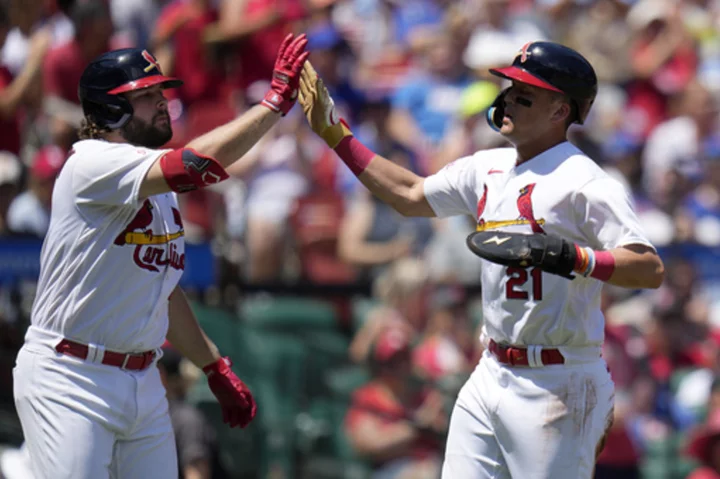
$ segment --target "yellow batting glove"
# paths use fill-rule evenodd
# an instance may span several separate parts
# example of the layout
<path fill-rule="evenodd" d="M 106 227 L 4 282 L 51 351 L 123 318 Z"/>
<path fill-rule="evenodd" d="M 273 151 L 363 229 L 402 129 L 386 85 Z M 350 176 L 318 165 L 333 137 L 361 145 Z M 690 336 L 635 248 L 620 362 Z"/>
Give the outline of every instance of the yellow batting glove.
<path fill-rule="evenodd" d="M 346 137 L 353 135 L 345 121 L 338 116 L 333 100 L 323 82 L 308 60 L 303 67 L 300 78 L 299 101 L 312 130 L 317 134 L 333 149 Z"/>

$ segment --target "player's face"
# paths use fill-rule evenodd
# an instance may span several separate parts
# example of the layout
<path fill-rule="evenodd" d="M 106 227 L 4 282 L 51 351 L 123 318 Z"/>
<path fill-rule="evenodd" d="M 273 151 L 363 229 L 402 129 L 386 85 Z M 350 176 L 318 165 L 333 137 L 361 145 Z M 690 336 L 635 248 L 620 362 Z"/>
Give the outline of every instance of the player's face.
<path fill-rule="evenodd" d="M 570 106 L 562 100 L 562 96 L 548 90 L 523 83 L 514 82 L 505 98 L 505 106 L 503 122 L 500 132 L 514 143 L 531 141 L 536 138 L 541 138 L 552 128 L 559 124 L 563 124 L 570 113 Z"/>
<path fill-rule="evenodd" d="M 159 148 L 172 138 L 172 127 L 167 108 L 167 101 L 160 86 L 154 86 L 149 88 L 129 92 L 127 96 L 134 110 L 131 120 L 120 130 L 123 138 L 132 144 L 149 148 Z"/>

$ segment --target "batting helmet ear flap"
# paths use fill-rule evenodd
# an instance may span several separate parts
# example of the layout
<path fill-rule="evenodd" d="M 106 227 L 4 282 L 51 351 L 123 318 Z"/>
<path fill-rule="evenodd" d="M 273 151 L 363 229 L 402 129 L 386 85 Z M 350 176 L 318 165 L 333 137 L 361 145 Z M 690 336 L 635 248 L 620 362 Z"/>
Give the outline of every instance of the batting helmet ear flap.
<path fill-rule="evenodd" d="M 505 104 L 504 99 L 510 88 L 505 88 L 496 98 L 486 113 L 486 119 L 490 127 L 495 131 L 499 132 L 502 125 L 504 114 L 504 108 Z"/>

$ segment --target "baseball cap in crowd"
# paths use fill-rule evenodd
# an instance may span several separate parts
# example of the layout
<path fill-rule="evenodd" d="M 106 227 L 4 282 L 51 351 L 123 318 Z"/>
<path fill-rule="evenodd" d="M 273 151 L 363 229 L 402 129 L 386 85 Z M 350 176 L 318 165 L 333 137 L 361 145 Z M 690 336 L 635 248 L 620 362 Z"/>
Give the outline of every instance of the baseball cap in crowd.
<path fill-rule="evenodd" d="M 21 174 L 21 170 L 20 161 L 16 155 L 6 151 L 0 151 L 0 185 L 11 184 L 15 184 L 19 181 Z"/>
<path fill-rule="evenodd" d="M 36 178 L 40 180 L 47 180 L 54 179 L 60 172 L 66 160 L 66 154 L 62 149 L 54 145 L 50 145 L 41 148 L 36 154 L 34 158 L 31 170 L 31 174 Z"/>

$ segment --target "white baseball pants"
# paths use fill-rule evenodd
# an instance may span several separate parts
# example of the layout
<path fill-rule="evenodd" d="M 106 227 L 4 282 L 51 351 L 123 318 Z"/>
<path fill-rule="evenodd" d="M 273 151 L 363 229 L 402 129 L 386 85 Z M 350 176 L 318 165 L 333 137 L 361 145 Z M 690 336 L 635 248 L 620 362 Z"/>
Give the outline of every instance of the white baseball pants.
<path fill-rule="evenodd" d="M 143 371 L 129 371 L 56 353 L 50 343 L 28 342 L 20 350 L 13 373 L 15 403 L 23 430 L 35 479 L 101 479 L 105 478 L 128 479 L 177 479 L 178 475 L 176 446 L 163 385 L 155 363 Z"/>
<path fill-rule="evenodd" d="M 451 418 L 442 475 L 442 479 L 592 479 L 597 449 L 609 426 L 613 414 L 614 386 L 604 360 L 599 358 L 588 363 L 567 365 L 553 365 L 536 368 L 506 366 L 498 362 L 487 350 L 478 365 L 459 393 Z"/>

